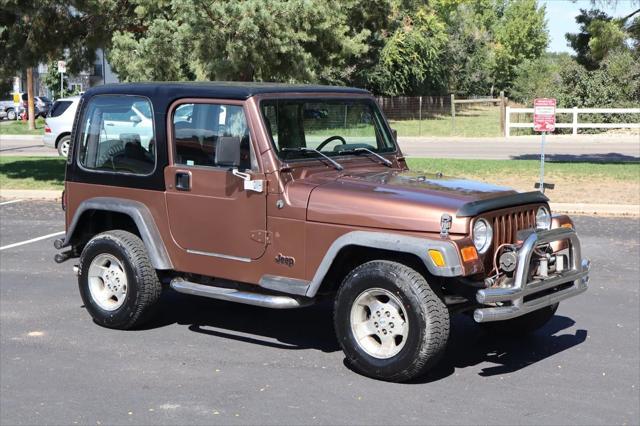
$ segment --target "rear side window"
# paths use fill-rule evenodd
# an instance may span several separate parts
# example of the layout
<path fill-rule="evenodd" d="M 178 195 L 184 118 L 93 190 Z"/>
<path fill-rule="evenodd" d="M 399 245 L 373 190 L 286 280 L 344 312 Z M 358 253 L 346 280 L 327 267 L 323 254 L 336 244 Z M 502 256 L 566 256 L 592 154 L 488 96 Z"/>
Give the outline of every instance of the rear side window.
<path fill-rule="evenodd" d="M 173 116 L 173 130 L 175 145 L 175 163 L 188 166 L 201 166 L 248 169 L 257 169 L 257 162 L 252 152 L 248 125 L 242 106 L 207 103 L 197 103 L 193 104 L 181 104 L 175 110 Z"/>
<path fill-rule="evenodd" d="M 50 117 L 57 117 L 63 114 L 69 107 L 72 103 L 71 101 L 56 101 L 53 105 L 50 113 Z"/>
<path fill-rule="evenodd" d="M 151 113 L 151 103 L 144 97 L 132 96 L 100 95 L 92 98 L 85 109 L 80 126 L 80 140 L 78 154 L 78 161 L 82 167 L 89 169 L 124 173 L 149 174 L 154 170 L 156 161 L 153 117 Z"/>

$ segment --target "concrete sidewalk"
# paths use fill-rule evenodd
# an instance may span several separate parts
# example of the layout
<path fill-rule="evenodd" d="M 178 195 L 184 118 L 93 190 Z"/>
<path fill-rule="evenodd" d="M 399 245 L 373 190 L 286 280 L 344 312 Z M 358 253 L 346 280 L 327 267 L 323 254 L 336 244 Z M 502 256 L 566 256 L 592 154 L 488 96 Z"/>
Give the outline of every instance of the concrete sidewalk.
<path fill-rule="evenodd" d="M 554 213 L 563 213 L 585 215 L 607 216 L 620 217 L 640 217 L 640 205 L 610 204 L 563 203 L 552 203 L 549 204 Z M 18 190 L 0 189 L 0 200 L 52 200 L 59 201 L 61 197 L 62 191 L 56 190 Z"/>

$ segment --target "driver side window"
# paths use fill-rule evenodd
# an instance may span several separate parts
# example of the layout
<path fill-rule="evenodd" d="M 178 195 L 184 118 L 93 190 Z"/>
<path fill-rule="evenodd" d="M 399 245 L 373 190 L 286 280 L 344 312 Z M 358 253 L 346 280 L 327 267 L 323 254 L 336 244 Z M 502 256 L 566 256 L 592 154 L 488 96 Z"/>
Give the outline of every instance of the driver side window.
<path fill-rule="evenodd" d="M 78 156 L 79 163 L 86 169 L 139 174 L 149 174 L 155 169 L 155 147 L 154 126 L 151 105 L 148 99 L 136 96 L 100 95 L 92 98 L 86 108 L 81 122 L 80 145 Z"/>
<path fill-rule="evenodd" d="M 252 149 L 249 129 L 243 107 L 239 105 L 231 105 L 211 103 L 185 103 L 177 106 L 173 113 L 173 131 L 175 147 L 175 163 L 180 165 L 246 169 L 257 170 L 257 163 Z"/>

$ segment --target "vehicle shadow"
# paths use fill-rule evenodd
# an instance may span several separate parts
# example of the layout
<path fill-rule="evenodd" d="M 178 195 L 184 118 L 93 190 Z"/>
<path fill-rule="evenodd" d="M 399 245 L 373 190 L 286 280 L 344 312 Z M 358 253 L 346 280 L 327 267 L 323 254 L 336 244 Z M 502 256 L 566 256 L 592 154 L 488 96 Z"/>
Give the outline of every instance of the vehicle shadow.
<path fill-rule="evenodd" d="M 174 324 L 185 325 L 191 331 L 205 335 L 286 350 L 298 350 L 313 349 L 328 353 L 341 350 L 333 330 L 332 303 L 327 301 L 306 308 L 290 310 L 275 310 L 185 295 L 169 291 L 163 296 L 159 314 L 142 329 L 154 329 Z M 556 315 L 542 328 L 528 337 L 510 338 L 488 334 L 467 315 L 453 315 L 451 325 L 451 333 L 446 352 L 441 362 L 425 376 L 409 382 L 415 384 L 428 383 L 440 380 L 453 374 L 457 368 L 468 368 L 484 363 L 492 364 L 481 369 L 478 375 L 486 377 L 513 373 L 584 342 L 588 331 L 580 329 L 572 333 L 560 333 L 576 324 L 573 320 L 564 316 Z M 350 368 L 345 359 L 345 365 Z"/>
<path fill-rule="evenodd" d="M 640 162 L 640 157 L 619 153 L 612 152 L 610 153 L 578 154 L 545 154 L 545 161 L 556 163 L 584 163 L 607 164 L 613 164 L 636 163 Z M 510 157 L 515 160 L 539 160 L 541 155 L 535 154 L 523 154 Z"/>
<path fill-rule="evenodd" d="M 484 363 L 491 363 L 490 367 L 484 365 L 478 374 L 484 377 L 509 374 L 517 371 L 583 343 L 587 337 L 587 330 L 579 329 L 572 333 L 560 333 L 576 324 L 573 320 L 567 317 L 559 315 L 554 316 L 545 326 L 530 335 L 518 337 L 508 337 L 489 334 L 469 317 L 465 315 L 458 315 L 453 317 L 449 344 L 441 362 L 425 376 L 417 379 L 413 383 L 428 383 L 440 380 L 454 373 L 456 368 L 468 368 Z"/>
<path fill-rule="evenodd" d="M 270 309 L 180 294 L 169 289 L 164 295 L 157 316 L 142 328 L 149 329 L 162 327 L 172 324 L 187 325 L 189 330 L 206 335 L 288 350 L 314 349 L 329 353 L 340 350 L 333 328 L 332 310 L 331 303 L 325 302 L 299 309 L 283 310 Z"/>

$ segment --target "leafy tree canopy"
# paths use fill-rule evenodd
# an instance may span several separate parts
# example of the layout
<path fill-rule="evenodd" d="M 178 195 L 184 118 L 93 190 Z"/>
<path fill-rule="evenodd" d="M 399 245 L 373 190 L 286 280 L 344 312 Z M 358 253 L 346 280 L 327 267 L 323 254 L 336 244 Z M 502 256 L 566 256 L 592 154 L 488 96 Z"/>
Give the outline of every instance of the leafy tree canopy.
<path fill-rule="evenodd" d="M 11 77 L 27 68 L 36 66 L 40 63 L 67 58 L 69 59 L 68 68 L 70 72 L 77 72 L 85 68 L 95 60 L 95 50 L 108 42 L 115 26 L 127 26 L 128 2 L 119 0 L 76 0 L 72 1 L 50 0 L 3 0 L 0 15 L 0 78 Z"/>
<path fill-rule="evenodd" d="M 347 21 L 348 4 L 333 0 L 322 2 L 310 2 L 303 0 L 249 0 L 241 2 L 214 1 L 207 4 L 196 0 L 178 0 L 155 2 L 144 0 L 131 0 L 136 6 L 135 11 L 145 31 L 119 31 L 114 34 L 110 61 L 124 81 L 148 80 L 179 80 L 188 79 L 323 82 L 336 83 L 348 79 L 349 64 L 369 50 L 366 42 L 372 32 L 363 25 L 354 31 Z"/>

